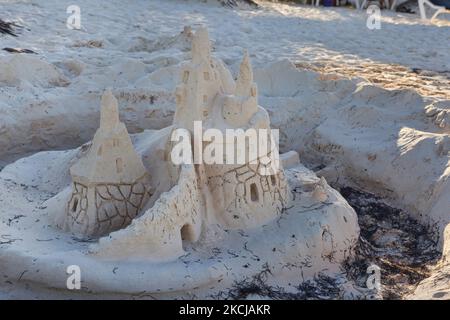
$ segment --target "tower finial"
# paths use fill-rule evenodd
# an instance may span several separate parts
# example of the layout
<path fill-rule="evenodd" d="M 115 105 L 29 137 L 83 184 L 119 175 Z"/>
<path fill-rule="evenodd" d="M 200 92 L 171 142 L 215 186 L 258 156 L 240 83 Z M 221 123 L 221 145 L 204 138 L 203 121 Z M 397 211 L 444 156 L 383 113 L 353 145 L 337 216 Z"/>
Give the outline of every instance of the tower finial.
<path fill-rule="evenodd" d="M 240 66 L 240 69 L 236 84 L 236 95 L 239 96 L 248 96 L 250 95 L 250 91 L 253 83 L 253 73 L 252 68 L 247 50 L 244 51 L 244 56 Z"/>
<path fill-rule="evenodd" d="M 119 119 L 118 104 L 117 100 L 112 93 L 111 89 L 107 88 L 102 96 L 101 103 L 101 109 L 100 128 L 102 129 L 111 130 L 119 123 Z"/>
<path fill-rule="evenodd" d="M 198 29 L 195 33 L 193 37 L 192 44 L 192 59 L 194 63 L 198 63 L 202 61 L 203 60 L 209 60 L 210 58 L 210 50 L 211 52 L 210 43 L 208 32 L 206 28 L 203 27 Z"/>

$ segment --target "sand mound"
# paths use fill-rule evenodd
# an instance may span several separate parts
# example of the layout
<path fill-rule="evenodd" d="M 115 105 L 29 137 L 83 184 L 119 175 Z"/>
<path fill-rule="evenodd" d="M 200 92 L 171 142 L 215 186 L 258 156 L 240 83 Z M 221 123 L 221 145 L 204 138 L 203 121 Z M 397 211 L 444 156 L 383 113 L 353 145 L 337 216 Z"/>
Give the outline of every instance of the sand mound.
<path fill-rule="evenodd" d="M 445 226 L 449 222 L 448 209 L 450 199 L 444 196 L 450 192 L 448 161 L 449 143 L 447 124 L 447 102 L 432 103 L 411 90 L 388 90 L 369 84 L 357 78 L 352 80 L 296 68 L 290 61 L 283 60 L 255 70 L 255 78 L 261 95 L 260 104 L 268 109 L 274 128 L 280 128 L 281 151 L 296 150 L 311 167 L 323 169 L 319 172 L 336 185 L 363 185 L 365 190 L 385 196 L 397 207 L 406 209 L 437 232 L 436 239 L 441 235 Z M 101 92 L 93 92 L 80 98 L 76 96 L 52 97 L 41 103 L 41 109 L 26 113 L 9 110 L 3 128 L 8 134 L 2 136 L 0 143 L 3 147 L 2 159 L 36 150 L 72 146 L 85 142 L 92 136 L 98 121 L 97 109 L 93 108 Z M 138 132 L 148 128 L 159 129 L 171 123 L 175 105 L 172 89 L 177 80 L 177 65 L 161 68 L 149 74 L 141 62 L 133 59 L 120 61 L 104 75 L 100 76 L 103 81 L 122 88 L 113 91 L 119 100 L 121 116 L 131 132 Z M 88 84 L 80 82 L 74 85 L 83 87 Z M 125 80 L 119 80 L 122 75 Z"/>
<path fill-rule="evenodd" d="M 64 86 L 68 84 L 67 82 L 56 67 L 36 57 L 20 54 L 4 57 L 0 57 L 0 84 L 7 86 L 19 86 L 27 83 L 33 86 L 45 87 Z"/>
<path fill-rule="evenodd" d="M 438 264 L 430 277 L 421 282 L 414 292 L 406 298 L 413 299 L 425 299 L 448 300 L 450 299 L 450 290 L 449 286 L 450 272 L 450 223 L 445 230 L 445 243 L 444 247 L 442 260 Z"/>
<path fill-rule="evenodd" d="M 441 101 L 431 104 L 426 107 L 426 115 L 433 121 L 435 125 L 442 129 L 446 133 L 450 133 L 450 101 Z"/>
<path fill-rule="evenodd" d="M 73 150 L 42 152 L 22 159 L 8 166 L 0 173 L 1 213 L 0 230 L 9 236 L 0 238 L 0 258 L 3 262 L 1 272 L 6 284 L 1 287 L 12 296 L 24 297 L 28 290 L 20 287 L 25 284 L 34 297 L 50 297 L 54 292 L 37 289 L 37 283 L 48 288 L 59 288 L 59 294 L 73 297 L 73 293 L 66 291 L 66 267 L 75 263 L 83 270 L 83 293 L 87 298 L 90 293 L 106 297 L 112 291 L 119 297 L 131 297 L 144 291 L 159 298 L 180 298 L 185 297 L 210 298 L 233 295 L 237 285 L 243 287 L 247 281 L 260 275 L 261 269 L 269 272 L 263 283 L 288 296 L 298 292 L 298 285 L 323 273 L 330 277 L 339 276 L 341 264 L 351 255 L 359 233 L 355 212 L 340 195 L 312 172 L 298 163 L 286 171 L 292 191 L 293 200 L 291 206 L 276 219 L 259 228 L 230 230 L 208 229 L 196 245 L 185 244 L 185 254 L 174 260 L 150 263 L 148 257 L 141 259 L 137 253 L 149 254 L 145 237 L 152 225 L 147 213 L 137 219 L 128 227 L 96 241 L 80 241 L 69 234 L 50 226 L 53 222 L 55 212 L 65 205 L 60 196 L 70 183 L 68 167 L 76 160 L 83 148 Z M 160 131 L 146 131 L 134 137 L 135 148 L 140 154 L 151 176 L 158 176 L 162 182 L 171 180 L 166 176 L 167 166 L 159 157 L 171 130 L 164 129 Z M 177 185 L 162 193 L 159 202 L 166 204 L 173 195 L 180 194 L 188 195 L 194 191 L 188 176 L 196 173 L 191 165 L 191 171 L 182 171 Z M 318 187 L 324 197 L 321 201 L 316 200 Z M 341 294 L 349 294 L 349 288 L 343 288 Z M 180 193 L 180 188 L 188 188 L 185 193 Z M 132 247 L 127 246 L 127 241 L 132 242 Z M 133 256 L 127 250 L 134 249 Z"/>
<path fill-rule="evenodd" d="M 44 18 L 50 13 L 63 22 L 67 17 L 64 10 L 57 10 L 56 0 L 49 0 L 31 8 L 27 2 L 4 3 L 6 16 L 20 15 L 29 24 L 19 38 L 3 37 L 4 46 L 32 48 L 43 55 L 0 55 L 0 168 L 16 159 L 40 150 L 71 149 L 90 140 L 98 125 L 98 111 L 96 106 L 105 87 L 110 85 L 119 100 L 121 117 L 131 133 L 166 127 L 171 123 L 175 104 L 173 92 L 178 65 L 188 58 L 189 36 L 180 32 L 184 25 L 209 25 L 213 39 L 214 53 L 237 72 L 236 62 L 244 47 L 248 47 L 256 66 L 255 77 L 261 95 L 260 104 L 268 110 L 274 127 L 280 129 L 282 151 L 294 149 L 300 153 L 302 163 L 325 177 L 334 187 L 349 186 L 377 194 L 391 205 L 403 209 L 436 232 L 434 238 L 442 244 L 444 227 L 449 221 L 449 113 L 449 94 L 448 23 L 442 20 L 432 22 L 420 21 L 416 16 L 383 11 L 382 32 L 366 31 L 366 15 L 358 11 L 341 8 L 326 10 L 309 6 L 293 6 L 282 4 L 264 4 L 263 10 L 225 10 L 219 5 L 205 5 L 203 1 L 153 1 L 146 3 L 149 11 L 142 11 L 140 2 L 125 4 L 119 1 L 105 9 L 103 5 L 81 0 L 80 5 L 92 8 L 92 19 L 83 19 L 84 32 L 73 32 Z M 47 182 L 42 180 L 30 181 L 16 175 L 10 178 L 34 186 Z M 287 60 L 272 62 L 288 57 L 295 65 Z"/>

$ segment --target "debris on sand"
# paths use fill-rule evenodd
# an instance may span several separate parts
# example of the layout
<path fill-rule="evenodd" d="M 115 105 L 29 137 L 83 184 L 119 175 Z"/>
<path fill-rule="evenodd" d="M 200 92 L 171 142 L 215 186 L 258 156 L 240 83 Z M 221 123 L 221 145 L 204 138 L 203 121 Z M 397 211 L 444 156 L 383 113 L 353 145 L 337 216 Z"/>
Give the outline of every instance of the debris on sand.
<path fill-rule="evenodd" d="M 14 29 L 15 27 L 19 27 L 20 26 L 12 22 L 7 22 L 0 19 L 0 33 L 4 34 L 8 34 L 12 36 L 17 37 L 17 34 L 16 34 Z"/>
<path fill-rule="evenodd" d="M 103 48 L 104 46 L 104 45 L 103 41 L 99 40 L 89 40 L 85 41 L 78 41 L 73 44 L 72 47 L 77 48 L 85 47 L 88 48 Z"/>
<path fill-rule="evenodd" d="M 342 195 L 358 214 L 358 220 L 360 227 L 360 237 L 355 256 L 343 265 L 346 279 L 333 279 L 320 274 L 311 281 L 304 282 L 293 293 L 268 285 L 266 280 L 270 270 L 262 270 L 259 276 L 235 284 L 229 292 L 223 294 L 220 298 L 235 299 L 244 299 L 255 296 L 264 297 L 270 299 L 305 299 L 309 300 L 353 298 L 362 299 L 402 299 L 413 292 L 419 283 L 426 278 L 430 277 L 433 266 L 439 261 L 441 255 L 437 248 L 437 244 L 427 228 L 416 221 L 406 212 L 389 206 L 380 197 L 348 187 L 344 187 L 340 189 Z M 372 264 L 380 267 L 381 277 L 381 291 L 378 295 L 373 291 L 367 289 L 368 269 Z M 342 284 L 342 280 L 347 285 L 347 289 L 352 287 L 356 296 L 351 296 L 351 290 L 345 293 L 346 289 Z"/>
<path fill-rule="evenodd" d="M 413 291 L 420 281 L 430 276 L 431 267 L 438 262 L 440 255 L 435 242 L 426 227 L 417 222 L 406 212 L 389 206 L 380 198 L 374 195 L 353 189 L 349 187 L 345 187 L 340 190 L 344 197 L 355 210 L 358 215 L 358 219 L 361 230 L 356 259 L 345 266 L 348 276 L 359 286 L 364 287 L 367 279 L 367 269 L 370 265 L 374 264 L 381 268 L 382 299 L 400 299 Z"/>
<path fill-rule="evenodd" d="M 339 281 L 324 274 L 320 273 L 312 280 L 305 281 L 295 288 L 294 292 L 287 292 L 284 288 L 277 286 L 272 286 L 268 284 L 268 278 L 271 274 L 269 266 L 265 264 L 259 274 L 247 279 L 235 283 L 233 287 L 227 292 L 223 292 L 211 298 L 219 299 L 236 300 L 252 299 L 256 297 L 273 300 L 317 300 L 326 299 L 324 300 L 338 299 L 342 297 L 342 292 Z"/>
<path fill-rule="evenodd" d="M 15 48 L 10 48 L 8 47 L 1 49 L 10 53 L 20 53 L 33 54 L 37 54 L 37 53 L 29 49 Z"/>
<path fill-rule="evenodd" d="M 238 6 L 241 4 L 244 4 L 249 5 L 254 7 L 258 7 L 258 4 L 252 0 L 218 0 L 218 2 L 225 6 L 233 7 Z"/>

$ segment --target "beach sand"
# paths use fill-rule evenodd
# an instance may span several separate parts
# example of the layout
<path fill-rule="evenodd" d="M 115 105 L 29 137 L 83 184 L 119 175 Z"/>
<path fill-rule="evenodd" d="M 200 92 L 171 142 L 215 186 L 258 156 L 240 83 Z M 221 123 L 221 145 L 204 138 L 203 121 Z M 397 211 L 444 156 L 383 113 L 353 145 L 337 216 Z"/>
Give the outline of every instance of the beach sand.
<path fill-rule="evenodd" d="M 104 89 L 110 87 L 119 100 L 121 116 L 131 134 L 148 129 L 161 129 L 171 124 L 175 106 L 173 91 L 178 80 L 178 65 L 189 58 L 190 36 L 185 27 L 207 26 L 213 43 L 213 54 L 222 59 L 236 76 L 243 50 L 248 48 L 260 94 L 259 103 L 269 111 L 273 127 L 281 129 L 281 151 L 297 150 L 302 162 L 337 188 L 349 186 L 376 194 L 392 206 L 402 209 L 433 232 L 437 250 L 442 250 L 445 242 L 444 229 L 450 220 L 450 19 L 444 15 L 434 21 L 423 21 L 416 15 L 381 10 L 381 29 L 372 31 L 366 27 L 368 13 L 348 7 L 329 8 L 261 2 L 260 9 L 230 9 L 214 4 L 191 0 L 139 0 L 128 2 L 113 0 L 106 2 L 76 1 L 81 10 L 81 30 L 70 30 L 66 25 L 68 3 L 56 0 L 38 1 L 0 1 L 0 18 L 22 24 L 18 38 L 0 35 L 0 47 L 31 49 L 38 54 L 13 54 L 0 50 L 0 169 L 22 157 L 44 150 L 65 150 L 77 147 L 91 139 L 98 126 L 98 103 Z M 433 296 L 433 288 L 427 287 L 427 295 Z M 435 298 L 446 296 L 438 293 Z"/>

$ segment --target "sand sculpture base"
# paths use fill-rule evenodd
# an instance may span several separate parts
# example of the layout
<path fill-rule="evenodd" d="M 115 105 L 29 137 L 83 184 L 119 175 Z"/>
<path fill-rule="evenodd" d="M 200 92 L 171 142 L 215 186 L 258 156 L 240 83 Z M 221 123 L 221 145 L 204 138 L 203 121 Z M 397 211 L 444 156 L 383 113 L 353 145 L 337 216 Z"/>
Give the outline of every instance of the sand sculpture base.
<path fill-rule="evenodd" d="M 80 153 L 80 149 L 66 151 L 42 152 L 20 160 L 6 167 L 0 174 L 0 217 L 0 256 L 3 268 L 0 272 L 2 279 L 1 289 L 11 296 L 24 297 L 50 297 L 56 294 L 60 297 L 97 297 L 104 296 L 172 298 L 191 297 L 225 297 L 234 286 L 263 274 L 268 285 L 278 286 L 287 292 L 294 291 L 299 284 L 321 273 L 332 275 L 339 272 L 341 263 L 350 256 L 359 234 L 356 214 L 340 194 L 299 163 L 296 153 L 281 155 L 290 187 L 292 199 L 289 207 L 274 220 L 260 227 L 246 230 L 228 230 L 211 224 L 196 243 L 183 241 L 183 254 L 179 258 L 154 261 L 145 256 L 145 239 L 141 239 L 142 245 L 135 250 L 142 254 L 130 257 L 126 246 L 111 248 L 108 243 L 112 238 L 107 236 L 99 240 L 83 241 L 52 226 L 54 211 L 58 206 L 55 194 L 71 185 L 68 169 Z M 149 166 L 160 154 L 169 129 L 158 131 L 146 131 L 133 137 L 134 147 L 142 157 L 151 176 L 158 177 L 160 181 L 170 181 L 168 166 L 163 160 L 158 166 Z M 72 265 L 80 266 L 82 290 L 67 290 L 67 268 Z M 160 198 L 171 192 L 176 192 L 180 181 L 175 181 L 172 186 L 160 186 L 156 193 Z M 141 223 L 138 217 L 130 227 L 121 230 L 122 236 L 136 237 L 135 228 Z"/>

